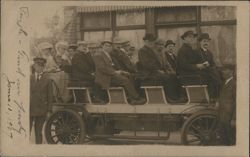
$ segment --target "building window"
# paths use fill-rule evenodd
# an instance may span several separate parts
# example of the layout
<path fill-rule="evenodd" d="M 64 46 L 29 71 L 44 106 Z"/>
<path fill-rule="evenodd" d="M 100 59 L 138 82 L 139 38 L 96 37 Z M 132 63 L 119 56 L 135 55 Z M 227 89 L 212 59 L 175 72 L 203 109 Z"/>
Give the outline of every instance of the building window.
<path fill-rule="evenodd" d="M 236 7 L 230 6 L 205 6 L 201 7 L 201 20 L 204 21 L 210 21 L 227 20 L 235 20 L 236 18 Z"/>
<path fill-rule="evenodd" d="M 106 39 L 111 39 L 112 35 L 112 31 L 92 31 L 88 32 L 84 32 L 84 40 L 89 41 L 98 41 L 96 42 Z"/>
<path fill-rule="evenodd" d="M 116 26 L 126 26 L 141 25 L 145 25 L 145 11 L 143 10 L 131 10 L 129 11 L 120 11 L 116 13 Z"/>
<path fill-rule="evenodd" d="M 81 29 L 87 30 L 90 29 L 90 30 L 93 29 L 104 29 L 111 28 L 111 16 L 110 12 L 100 12 L 96 13 L 83 13 L 81 17 Z"/>
<path fill-rule="evenodd" d="M 176 7 L 170 8 L 172 7 L 168 7 L 164 8 L 158 8 L 157 11 L 156 22 L 160 24 L 160 23 L 177 22 L 191 21 L 195 21 L 196 19 L 196 7 Z"/>

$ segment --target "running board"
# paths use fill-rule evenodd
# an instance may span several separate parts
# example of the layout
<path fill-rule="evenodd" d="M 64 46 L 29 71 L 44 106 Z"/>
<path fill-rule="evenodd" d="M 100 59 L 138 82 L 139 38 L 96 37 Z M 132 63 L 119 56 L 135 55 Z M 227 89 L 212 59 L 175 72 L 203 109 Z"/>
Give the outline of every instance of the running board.
<path fill-rule="evenodd" d="M 168 133 L 167 136 L 136 136 L 120 135 L 92 135 L 91 138 L 96 139 L 104 138 L 108 139 L 106 138 L 111 139 L 125 139 L 140 140 L 168 140 L 170 136 L 170 133 Z"/>

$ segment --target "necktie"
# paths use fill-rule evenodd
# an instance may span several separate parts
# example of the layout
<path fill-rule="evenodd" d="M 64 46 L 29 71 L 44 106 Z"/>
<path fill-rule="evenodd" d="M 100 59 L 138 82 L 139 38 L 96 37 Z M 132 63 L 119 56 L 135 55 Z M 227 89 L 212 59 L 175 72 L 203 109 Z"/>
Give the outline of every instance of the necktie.
<path fill-rule="evenodd" d="M 39 81 L 41 77 L 41 74 L 37 74 L 37 81 Z"/>

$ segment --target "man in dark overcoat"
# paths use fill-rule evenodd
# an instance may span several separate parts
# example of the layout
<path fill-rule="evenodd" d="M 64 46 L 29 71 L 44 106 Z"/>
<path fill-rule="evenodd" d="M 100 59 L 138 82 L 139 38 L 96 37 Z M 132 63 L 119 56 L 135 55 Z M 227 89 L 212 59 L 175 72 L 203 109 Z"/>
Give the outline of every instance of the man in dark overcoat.
<path fill-rule="evenodd" d="M 99 85 L 104 89 L 106 89 L 111 86 L 121 86 L 124 88 L 128 95 L 131 100 L 131 104 L 134 105 L 140 105 L 145 103 L 147 101 L 144 99 L 139 97 L 139 95 L 135 89 L 131 80 L 128 72 L 121 70 L 116 70 L 115 68 L 115 64 L 114 64 L 110 54 L 113 52 L 112 42 L 108 40 L 105 40 L 101 42 L 102 50 L 94 55 L 94 60 L 96 68 L 96 72 L 95 83 Z"/>
<path fill-rule="evenodd" d="M 223 145 L 235 145 L 236 139 L 236 129 L 235 131 L 236 126 L 233 126 L 233 122 L 237 121 L 236 120 L 236 80 L 235 65 L 233 64 L 225 64 L 222 70 L 223 76 L 225 80 L 222 87 L 219 99 L 219 108 L 218 112 L 219 116 L 219 124 L 221 131 L 221 141 Z"/>
<path fill-rule="evenodd" d="M 161 40 L 156 40 L 156 36 L 155 38 L 152 34 L 146 34 L 144 38 L 143 39 L 145 43 L 144 47 L 142 47 L 139 51 L 138 56 L 139 54 L 139 59 L 140 71 L 145 74 L 146 78 L 152 81 L 152 85 L 163 85 L 167 94 L 168 98 L 172 100 L 176 100 L 179 98 L 177 88 L 176 76 L 174 71 L 173 70 L 170 66 L 168 62 L 165 62 L 165 55 L 163 51 L 164 47 L 164 42 Z"/>
<path fill-rule="evenodd" d="M 183 45 L 181 47 L 178 52 L 177 57 L 178 70 L 180 75 L 185 75 L 194 74 L 199 71 L 200 66 L 204 66 L 202 65 L 198 65 L 198 57 L 195 51 L 193 50 L 192 45 L 193 45 L 195 41 L 195 37 L 198 35 L 193 32 L 194 31 L 186 31 L 181 37 L 183 41 Z"/>
<path fill-rule="evenodd" d="M 84 41 L 80 41 L 79 43 L 78 41 L 78 46 L 77 51 L 73 57 L 72 60 L 72 77 L 77 80 L 81 81 L 85 81 L 91 84 L 94 82 L 94 78 L 95 66 L 92 56 L 88 49 L 88 43 Z"/>
<path fill-rule="evenodd" d="M 96 103 L 105 103 L 103 99 L 105 99 L 104 93 L 98 85 L 94 83 L 95 77 L 95 64 L 93 60 L 93 54 L 90 53 L 88 46 L 88 42 L 84 41 L 79 41 L 77 45 L 78 45 L 77 51 L 73 57 L 72 60 L 72 79 L 80 83 L 75 85 L 80 86 L 90 86 L 92 87 L 91 93 L 92 100 Z M 77 90 L 75 92 L 77 99 L 78 102 L 83 102 L 84 100 L 82 91 Z"/>
<path fill-rule="evenodd" d="M 48 113 L 51 109 L 50 108 L 50 104 L 52 101 L 53 96 L 52 91 L 52 86 L 51 82 L 43 71 L 45 67 L 46 61 L 44 58 L 34 58 L 34 63 L 33 67 L 34 73 L 32 73 L 30 80 L 30 130 L 31 132 L 32 128 L 34 122 L 35 136 L 35 140 L 36 144 L 42 144 L 42 129 Z"/>

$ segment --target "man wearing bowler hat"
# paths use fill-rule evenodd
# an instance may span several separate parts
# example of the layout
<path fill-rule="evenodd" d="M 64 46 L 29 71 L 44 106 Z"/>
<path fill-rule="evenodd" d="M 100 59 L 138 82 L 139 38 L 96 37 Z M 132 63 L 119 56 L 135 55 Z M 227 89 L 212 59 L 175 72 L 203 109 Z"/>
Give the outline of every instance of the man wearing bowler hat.
<path fill-rule="evenodd" d="M 181 48 L 179 49 L 177 57 L 177 61 L 179 73 L 181 75 L 185 75 L 192 74 L 196 71 L 198 71 L 199 67 L 197 64 L 197 55 L 193 49 L 192 46 L 193 45 L 195 41 L 195 37 L 198 35 L 193 32 L 194 31 L 186 31 L 181 37 L 183 41 L 183 44 Z"/>
<path fill-rule="evenodd" d="M 53 95 L 52 92 L 52 87 L 51 80 L 47 78 L 49 77 L 44 72 L 45 65 L 46 63 L 46 59 L 36 57 L 38 58 L 34 58 L 34 63 L 32 67 L 34 71 L 31 76 L 30 79 L 30 127 L 30 131 L 32 130 L 33 122 L 34 124 L 35 136 L 35 140 L 36 144 L 42 144 L 42 129 L 47 115 L 50 109 L 50 104 L 48 103 L 52 102 Z"/>
<path fill-rule="evenodd" d="M 175 72 L 176 74 L 177 72 L 177 59 L 175 54 L 174 53 L 175 47 L 175 43 L 171 40 L 167 40 L 165 44 L 166 51 L 165 52 L 166 60 L 170 65 Z"/>
<path fill-rule="evenodd" d="M 199 68 L 199 72 L 208 85 L 208 90 L 211 100 L 212 101 L 216 100 L 219 96 L 219 93 L 222 82 L 221 76 L 217 68 L 213 58 L 213 53 L 208 49 L 211 38 L 210 38 L 208 33 L 203 33 L 198 37 L 199 46 L 196 52 L 198 56 L 197 61 L 197 67 Z"/>

